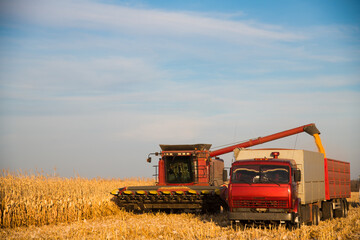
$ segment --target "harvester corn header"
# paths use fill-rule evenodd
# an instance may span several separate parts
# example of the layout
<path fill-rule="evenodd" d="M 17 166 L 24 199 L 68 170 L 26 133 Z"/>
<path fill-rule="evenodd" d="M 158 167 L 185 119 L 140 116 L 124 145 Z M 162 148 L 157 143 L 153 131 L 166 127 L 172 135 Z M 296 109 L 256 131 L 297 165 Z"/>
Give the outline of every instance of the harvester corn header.
<path fill-rule="evenodd" d="M 150 153 L 147 161 L 151 162 L 151 155 L 160 156 L 156 173 L 157 181 L 155 186 L 137 186 L 123 187 L 112 191 L 111 194 L 115 196 L 115 202 L 122 208 L 129 210 L 174 210 L 178 209 L 185 210 L 196 210 L 204 212 L 219 212 L 221 208 L 227 209 L 227 203 L 225 199 L 225 192 L 227 188 L 224 183 L 227 181 L 227 172 L 224 168 L 224 161 L 217 156 L 231 152 L 236 148 L 246 148 L 293 135 L 303 132 L 313 135 L 320 150 L 322 147 L 318 136 L 319 132 L 314 124 L 309 124 L 303 126 L 263 137 L 256 138 L 242 143 L 219 149 L 214 151 L 210 151 L 211 144 L 175 145 L 160 145 L 161 152 Z"/>

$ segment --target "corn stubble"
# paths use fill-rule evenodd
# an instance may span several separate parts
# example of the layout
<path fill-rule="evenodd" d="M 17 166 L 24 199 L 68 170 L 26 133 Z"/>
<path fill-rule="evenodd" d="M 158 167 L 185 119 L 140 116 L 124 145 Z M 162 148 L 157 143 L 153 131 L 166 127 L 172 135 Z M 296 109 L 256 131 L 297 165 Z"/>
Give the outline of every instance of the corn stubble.
<path fill-rule="evenodd" d="M 109 179 L 63 178 L 48 176 L 41 174 L 13 174 L 3 171 L 0 178 L 1 202 L 0 211 L 1 220 L 0 239 L 27 239 L 31 238 L 54 239 L 178 239 L 360 239 L 360 208 L 351 208 L 348 217 L 324 221 L 317 226 L 303 226 L 299 229 L 291 230 L 287 229 L 283 226 L 262 228 L 249 226 L 244 230 L 237 229 L 228 223 L 226 214 L 210 215 L 199 215 L 187 213 L 178 214 L 152 213 L 137 214 L 120 210 L 110 199 L 109 191 L 122 186 L 154 185 L 154 181 L 147 179 Z M 359 200 L 358 193 L 353 193 L 352 200 Z"/>

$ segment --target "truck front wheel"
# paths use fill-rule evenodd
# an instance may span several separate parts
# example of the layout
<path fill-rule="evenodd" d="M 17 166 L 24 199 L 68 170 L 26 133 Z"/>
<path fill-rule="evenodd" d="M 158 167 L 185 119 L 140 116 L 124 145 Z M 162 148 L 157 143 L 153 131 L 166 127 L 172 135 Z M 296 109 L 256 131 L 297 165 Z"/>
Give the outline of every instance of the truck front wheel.
<path fill-rule="evenodd" d="M 292 221 L 289 221 L 287 225 L 288 228 L 291 229 L 296 229 L 301 227 L 302 221 L 301 215 L 298 213 L 293 213 Z M 300 209 L 299 207 L 298 209 Z"/>

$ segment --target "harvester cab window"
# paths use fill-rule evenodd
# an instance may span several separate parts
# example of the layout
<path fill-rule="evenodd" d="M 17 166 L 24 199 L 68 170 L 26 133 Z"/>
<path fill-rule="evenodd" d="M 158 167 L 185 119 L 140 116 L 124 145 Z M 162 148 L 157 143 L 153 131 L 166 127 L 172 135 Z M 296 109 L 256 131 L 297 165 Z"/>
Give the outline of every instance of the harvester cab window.
<path fill-rule="evenodd" d="M 193 164 L 192 157 L 190 156 L 170 156 L 165 158 L 166 166 L 166 179 L 167 183 L 190 183 L 194 181 L 193 170 Z"/>
<path fill-rule="evenodd" d="M 267 165 L 242 165 L 240 166 L 233 167 L 232 180 L 233 183 L 250 183 L 248 184 L 257 183 L 289 183 L 289 166 Z"/>

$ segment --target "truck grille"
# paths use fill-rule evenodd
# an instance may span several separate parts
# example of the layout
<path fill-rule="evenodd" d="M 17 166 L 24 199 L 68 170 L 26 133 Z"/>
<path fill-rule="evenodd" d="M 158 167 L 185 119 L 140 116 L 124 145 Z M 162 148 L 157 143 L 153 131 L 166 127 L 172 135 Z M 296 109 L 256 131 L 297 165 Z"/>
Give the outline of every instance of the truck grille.
<path fill-rule="evenodd" d="M 236 208 L 288 208 L 288 202 L 285 200 L 264 200 L 258 199 L 256 200 L 234 200 L 233 203 L 233 207 Z"/>

